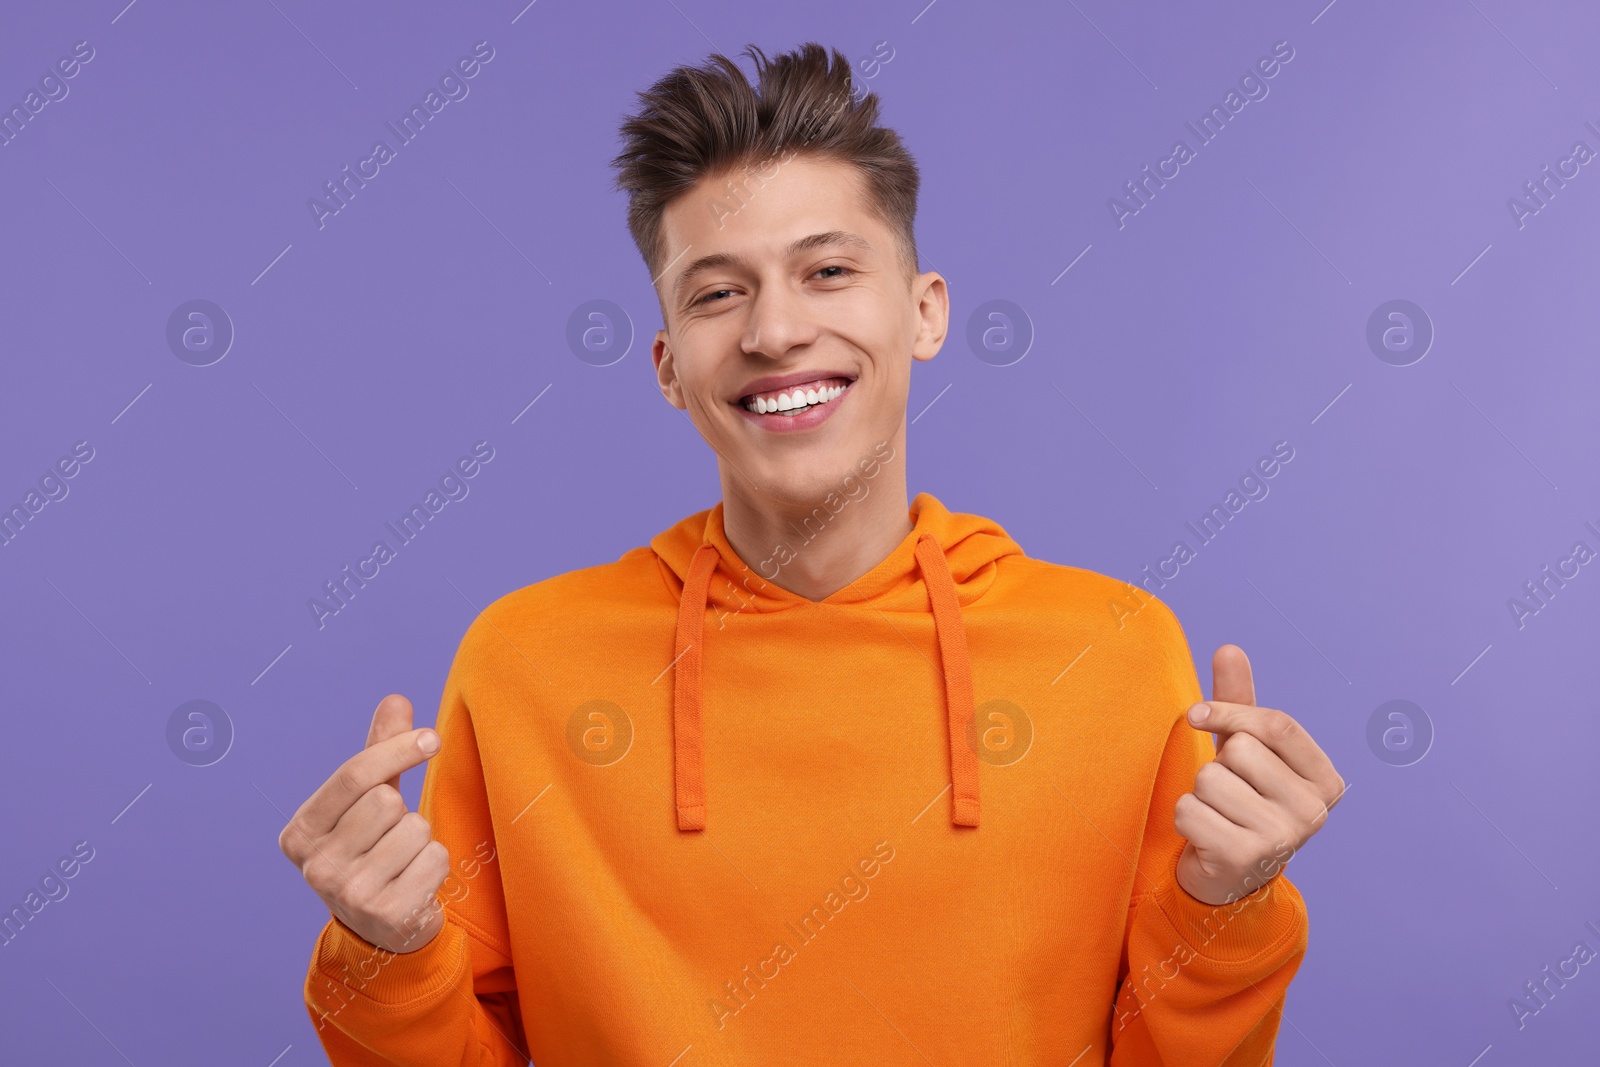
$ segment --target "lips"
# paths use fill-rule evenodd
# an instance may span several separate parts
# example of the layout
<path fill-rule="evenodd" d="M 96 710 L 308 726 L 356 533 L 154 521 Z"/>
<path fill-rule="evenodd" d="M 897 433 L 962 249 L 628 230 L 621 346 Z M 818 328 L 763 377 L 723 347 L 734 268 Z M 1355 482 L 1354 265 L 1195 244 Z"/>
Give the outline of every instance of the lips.
<path fill-rule="evenodd" d="M 843 377 L 821 380 L 836 383 L 833 388 L 802 392 L 801 386 L 791 386 L 789 392 L 778 391 L 779 404 L 769 407 L 765 394 L 755 394 L 756 399 L 748 405 L 736 403 L 732 405 L 739 417 L 761 431 L 786 436 L 813 431 L 831 418 L 840 407 L 848 403 L 855 384 Z"/>

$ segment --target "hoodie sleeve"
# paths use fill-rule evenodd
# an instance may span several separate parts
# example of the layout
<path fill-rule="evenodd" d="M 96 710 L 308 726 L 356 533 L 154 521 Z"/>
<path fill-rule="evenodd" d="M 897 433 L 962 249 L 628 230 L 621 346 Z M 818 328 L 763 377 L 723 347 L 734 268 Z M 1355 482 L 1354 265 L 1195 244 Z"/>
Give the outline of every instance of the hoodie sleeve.
<path fill-rule="evenodd" d="M 502 885 L 474 724 L 464 695 L 468 643 L 465 637 L 450 670 L 435 728 L 442 740 L 441 750 L 427 765 L 419 810 L 450 854 L 452 871 L 436 893 L 445 912 L 445 924 L 428 944 L 413 952 L 395 954 L 374 946 L 331 917 L 316 943 L 304 989 L 305 1002 L 321 1044 L 334 1067 L 376 1067 L 382 1065 L 497 1067 L 530 1063 L 517 999 Z"/>
<path fill-rule="evenodd" d="M 1166 606 L 1155 602 L 1161 628 L 1167 632 L 1154 671 L 1162 675 L 1167 701 L 1163 710 L 1172 723 L 1158 769 L 1137 862 L 1138 872 L 1128 911 L 1112 1021 L 1110 1067 L 1258 1067 L 1271 1061 L 1288 987 L 1303 958 L 1308 943 L 1308 918 L 1303 898 L 1282 870 L 1253 893 L 1230 904 L 1211 906 L 1191 896 L 1176 881 L 1176 866 L 1186 841 L 1173 827 L 1176 800 L 1193 787 L 1197 770 L 1216 755 L 1212 734 L 1190 727 L 1184 716 L 1189 706 L 1203 698 L 1182 629 Z"/>

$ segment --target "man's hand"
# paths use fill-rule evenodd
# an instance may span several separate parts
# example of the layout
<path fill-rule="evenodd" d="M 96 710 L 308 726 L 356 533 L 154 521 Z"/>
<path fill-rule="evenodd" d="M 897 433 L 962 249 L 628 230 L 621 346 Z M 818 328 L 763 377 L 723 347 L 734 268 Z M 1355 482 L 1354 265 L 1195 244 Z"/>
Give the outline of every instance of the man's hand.
<path fill-rule="evenodd" d="M 444 924 L 435 893 L 451 871 L 447 847 L 432 839 L 429 822 L 407 808 L 398 788 L 401 772 L 424 762 L 439 750 L 440 739 L 432 729 L 412 729 L 412 706 L 405 697 L 393 693 L 378 703 L 364 750 L 347 760 L 297 811 L 279 835 L 280 848 L 340 921 L 371 944 L 396 953 L 413 952 L 430 942 Z"/>
<path fill-rule="evenodd" d="M 1258 889 L 1278 873 L 1298 848 L 1320 829 L 1346 787 L 1327 755 L 1295 720 L 1283 711 L 1256 706 L 1250 663 L 1241 648 L 1232 644 L 1219 647 L 1213 658 L 1213 699 L 1190 708 L 1188 722 L 1195 728 L 1218 734 L 1216 757 L 1198 770 L 1193 791 L 1180 797 L 1175 808 L 1175 830 L 1188 840 L 1175 870 L 1178 884 L 1192 897 L 1212 905 L 1231 903 Z M 1209 705 L 1210 713 L 1198 723 L 1193 716 Z"/>

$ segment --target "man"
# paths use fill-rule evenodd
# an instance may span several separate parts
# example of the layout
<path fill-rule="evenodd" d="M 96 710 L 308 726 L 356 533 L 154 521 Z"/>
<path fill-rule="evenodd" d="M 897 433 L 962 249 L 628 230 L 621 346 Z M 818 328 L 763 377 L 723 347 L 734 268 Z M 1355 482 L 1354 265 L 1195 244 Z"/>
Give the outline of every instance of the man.
<path fill-rule="evenodd" d="M 316 945 L 304 997 L 334 1064 L 886 1064 L 1259 1065 L 1270 1061 L 1287 989 L 1308 944 L 1305 906 L 1282 866 L 1323 823 L 1343 784 L 1326 755 L 1288 714 L 1257 705 L 1244 652 L 1226 644 L 1213 657 L 1213 700 L 1203 703 L 1182 627 L 1147 591 L 1082 569 L 1032 559 L 991 519 L 950 511 L 928 492 L 907 503 L 905 418 L 911 365 L 940 351 L 949 321 L 945 279 L 915 270 L 916 165 L 892 131 L 876 127 L 876 98 L 854 98 L 845 57 L 813 43 L 770 61 L 756 48 L 757 88 L 725 56 L 670 73 L 644 95 L 617 160 L 633 232 L 664 314 L 652 353 L 661 391 L 714 448 L 723 497 L 610 563 L 556 576 L 499 598 L 470 625 L 448 675 L 436 729 L 413 729 L 410 703 L 392 694 L 377 705 L 366 749 L 345 763 L 294 815 L 279 843 L 333 912 Z M 406 812 L 398 775 L 427 760 L 420 812 Z"/>

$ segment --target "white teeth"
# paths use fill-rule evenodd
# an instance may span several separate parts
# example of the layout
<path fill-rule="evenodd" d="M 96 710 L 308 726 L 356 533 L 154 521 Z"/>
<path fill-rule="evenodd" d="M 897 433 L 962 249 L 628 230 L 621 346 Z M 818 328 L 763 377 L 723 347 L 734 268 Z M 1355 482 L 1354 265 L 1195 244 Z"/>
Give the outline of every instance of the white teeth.
<path fill-rule="evenodd" d="M 780 393 L 773 401 L 759 396 L 752 401 L 744 405 L 747 409 L 759 414 L 766 414 L 781 411 L 792 411 L 831 401 L 843 393 L 846 387 L 837 385 L 820 389 L 797 389 L 789 393 Z"/>

